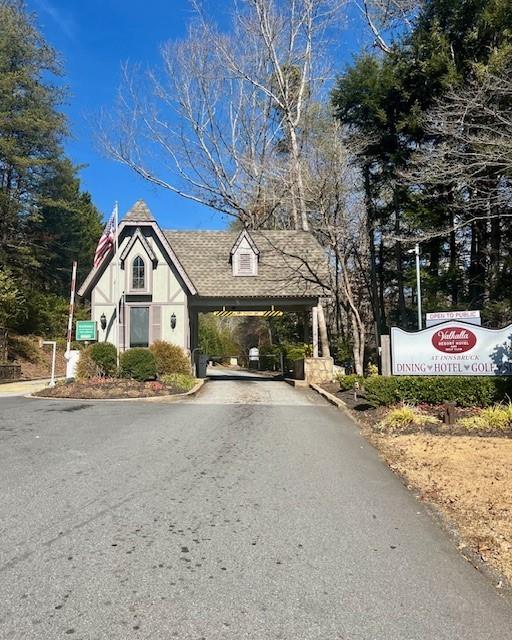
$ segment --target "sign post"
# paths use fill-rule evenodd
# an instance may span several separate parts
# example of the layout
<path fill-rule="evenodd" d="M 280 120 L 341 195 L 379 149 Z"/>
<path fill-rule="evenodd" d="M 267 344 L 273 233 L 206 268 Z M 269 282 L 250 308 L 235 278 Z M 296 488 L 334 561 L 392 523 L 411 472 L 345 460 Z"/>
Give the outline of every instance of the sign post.
<path fill-rule="evenodd" d="M 56 341 L 43 341 L 43 345 L 52 345 L 52 360 L 51 373 L 51 377 L 50 381 L 48 385 L 50 388 L 55 386 L 55 376 L 56 354 Z"/>

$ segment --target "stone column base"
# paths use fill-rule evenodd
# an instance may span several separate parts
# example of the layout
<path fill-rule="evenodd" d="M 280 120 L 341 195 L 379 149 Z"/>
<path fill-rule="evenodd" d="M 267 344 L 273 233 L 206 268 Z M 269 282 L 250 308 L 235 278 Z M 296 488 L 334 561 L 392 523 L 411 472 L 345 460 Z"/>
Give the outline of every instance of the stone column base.
<path fill-rule="evenodd" d="M 319 384 L 326 382 L 332 382 L 334 378 L 333 357 L 314 357 L 304 359 L 304 379 L 308 384 L 313 383 Z"/>

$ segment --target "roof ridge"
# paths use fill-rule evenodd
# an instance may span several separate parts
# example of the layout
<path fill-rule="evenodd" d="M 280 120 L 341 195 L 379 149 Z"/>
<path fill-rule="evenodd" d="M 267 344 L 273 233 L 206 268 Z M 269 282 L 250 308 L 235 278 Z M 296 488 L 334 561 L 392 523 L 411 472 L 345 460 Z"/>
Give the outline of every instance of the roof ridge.
<path fill-rule="evenodd" d="M 155 220 L 147 204 L 143 199 L 138 199 L 134 204 L 129 210 L 124 217 L 124 220 L 131 221 L 150 221 L 154 222 Z"/>

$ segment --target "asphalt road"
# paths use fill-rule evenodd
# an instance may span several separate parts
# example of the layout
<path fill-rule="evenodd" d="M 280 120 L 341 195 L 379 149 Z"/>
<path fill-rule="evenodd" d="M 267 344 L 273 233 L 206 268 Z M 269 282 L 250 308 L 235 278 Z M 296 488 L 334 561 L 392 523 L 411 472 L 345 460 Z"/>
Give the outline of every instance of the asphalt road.
<path fill-rule="evenodd" d="M 207 384 L 198 397 L 181 404 L 130 402 L 105 403 L 2 398 L 0 405 L 0 638 L 26 640 L 82 639 L 287 640 L 456 640 L 505 639 L 512 637 L 512 607 L 487 580 L 459 556 L 452 542 L 386 467 L 350 421 L 311 392 L 296 390 L 281 382 L 255 380 L 233 381 L 228 378 Z"/>

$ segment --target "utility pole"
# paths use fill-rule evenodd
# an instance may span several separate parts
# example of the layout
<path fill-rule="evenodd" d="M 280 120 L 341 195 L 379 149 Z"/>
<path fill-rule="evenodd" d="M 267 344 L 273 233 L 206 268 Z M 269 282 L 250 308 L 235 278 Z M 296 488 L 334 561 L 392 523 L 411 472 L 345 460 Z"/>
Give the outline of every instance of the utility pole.
<path fill-rule="evenodd" d="M 415 253 L 416 271 L 417 300 L 418 330 L 422 330 L 422 308 L 421 285 L 420 262 L 420 246 L 418 242 L 415 245 L 414 249 L 409 250 L 408 253 Z"/>

